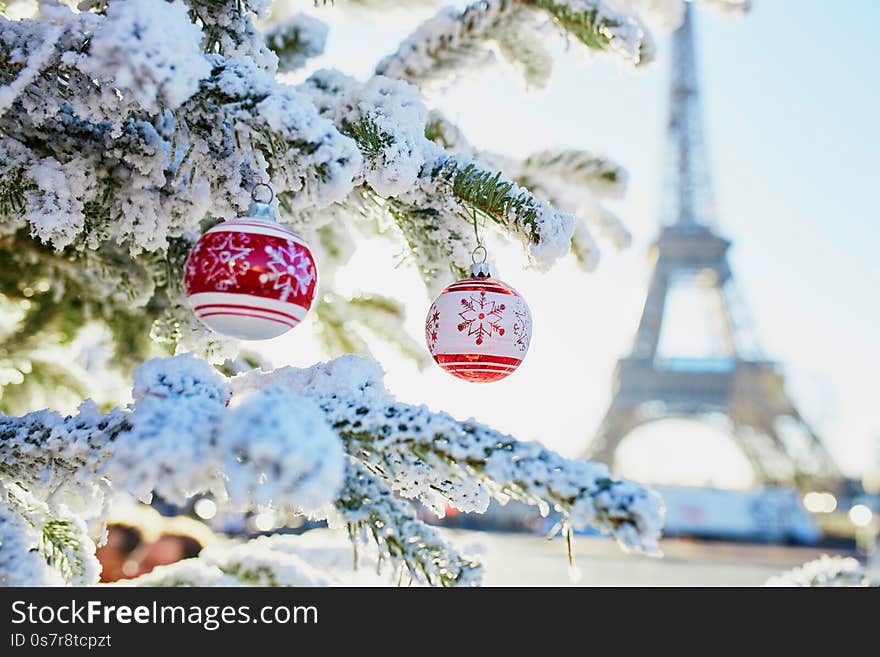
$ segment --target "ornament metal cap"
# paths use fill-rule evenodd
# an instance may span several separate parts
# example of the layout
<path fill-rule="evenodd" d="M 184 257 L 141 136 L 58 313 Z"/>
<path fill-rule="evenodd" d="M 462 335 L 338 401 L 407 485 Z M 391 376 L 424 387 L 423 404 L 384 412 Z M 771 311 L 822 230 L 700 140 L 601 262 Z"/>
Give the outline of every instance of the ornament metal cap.
<path fill-rule="evenodd" d="M 472 251 L 472 264 L 470 270 L 471 276 L 475 278 L 491 278 L 491 273 L 490 267 L 487 262 L 488 254 L 487 250 L 483 245 L 479 245 Z M 482 256 L 478 261 L 478 254 Z"/>
<path fill-rule="evenodd" d="M 265 221 L 277 222 L 277 218 L 272 204 L 274 200 L 274 191 L 268 183 L 259 182 L 254 187 L 251 193 L 251 204 L 249 210 L 249 215 L 255 218 L 261 219 Z M 268 199 L 266 200 L 259 198 L 261 190 L 268 190 Z"/>

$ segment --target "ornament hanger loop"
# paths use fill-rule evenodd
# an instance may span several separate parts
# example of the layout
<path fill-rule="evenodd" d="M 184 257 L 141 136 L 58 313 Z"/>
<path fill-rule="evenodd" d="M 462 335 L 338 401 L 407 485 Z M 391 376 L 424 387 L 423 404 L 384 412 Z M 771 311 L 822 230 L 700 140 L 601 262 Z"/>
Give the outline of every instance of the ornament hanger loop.
<path fill-rule="evenodd" d="M 270 205 L 274 199 L 274 191 L 268 183 L 259 182 L 254 187 L 251 194 L 253 202 L 268 205 Z M 269 194 L 268 200 L 260 200 L 258 197 L 261 189 L 268 190 Z"/>
<path fill-rule="evenodd" d="M 480 244 L 472 251 L 472 262 L 474 265 L 486 263 L 488 257 L 488 253 L 486 247 Z M 481 259 L 478 260 L 478 254 L 481 254 Z"/>

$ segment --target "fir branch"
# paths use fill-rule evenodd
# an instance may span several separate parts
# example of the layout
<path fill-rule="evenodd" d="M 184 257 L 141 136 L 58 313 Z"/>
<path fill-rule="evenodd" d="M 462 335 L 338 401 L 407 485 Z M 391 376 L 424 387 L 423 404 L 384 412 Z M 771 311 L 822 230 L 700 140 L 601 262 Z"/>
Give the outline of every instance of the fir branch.
<path fill-rule="evenodd" d="M 279 58 L 278 69 L 280 73 L 292 72 L 304 66 L 308 59 L 315 57 L 323 53 L 326 42 L 327 28 L 325 24 L 305 14 L 298 14 L 271 26 L 265 33 L 266 43 Z"/>
<path fill-rule="evenodd" d="M 377 159 L 387 147 L 394 143 L 393 136 L 381 130 L 370 115 L 366 115 L 355 122 L 345 122 L 342 129 L 343 134 L 352 137 L 356 142 L 363 156 L 370 161 Z"/>
<path fill-rule="evenodd" d="M 493 56 L 492 43 L 513 21 L 518 9 L 515 0 L 479 0 L 460 11 L 452 7 L 441 9 L 437 15 L 425 22 L 410 36 L 402 42 L 395 53 L 383 59 L 376 68 L 376 74 L 405 80 L 420 85 L 445 82 L 455 78 L 462 72 L 471 71 L 492 60 Z"/>
<path fill-rule="evenodd" d="M 65 583 L 59 572 L 49 566 L 40 550 L 41 535 L 34 527 L 32 523 L 23 516 L 20 502 L 9 495 L 7 490 L 0 486 L 0 586 L 6 587 L 19 586 L 57 586 Z"/>
<path fill-rule="evenodd" d="M 856 558 L 824 555 L 771 578 L 764 585 L 770 587 L 880 587 L 880 581 L 872 581 L 870 569 L 865 567 Z"/>
<path fill-rule="evenodd" d="M 26 193 L 36 187 L 35 183 L 25 175 L 23 167 L 17 167 L 5 172 L 0 178 L 0 217 L 18 217 L 23 215 L 26 207 Z"/>
<path fill-rule="evenodd" d="M 86 569 L 83 557 L 80 553 L 81 547 L 79 534 L 71 521 L 63 520 L 50 520 L 42 527 L 42 536 L 41 551 L 46 558 L 50 566 L 56 568 L 69 583 L 84 580 L 86 573 Z"/>
<path fill-rule="evenodd" d="M 563 458 L 535 443 L 525 443 L 472 421 L 458 421 L 447 414 L 396 402 L 383 387 L 380 369 L 366 366 L 364 359 L 348 356 L 304 370 L 286 367 L 269 374 L 248 373 L 234 381 L 237 387 L 247 389 L 284 386 L 309 396 L 322 408 L 327 420 L 343 440 L 347 452 L 405 498 L 417 498 L 441 514 L 447 502 L 465 512 L 486 510 L 491 495 L 504 502 L 510 496 L 548 512 L 554 507 L 574 529 L 582 529 L 589 525 L 614 536 L 624 548 L 655 554 L 662 520 L 662 503 L 655 493 L 630 481 L 614 479 L 603 464 Z M 349 382 L 349 394 L 343 394 L 333 382 L 337 376 Z"/>
<path fill-rule="evenodd" d="M 637 19 L 614 11 L 601 0 L 479 0 L 461 10 L 451 7 L 442 9 L 438 14 L 421 25 L 401 43 L 397 51 L 382 60 L 375 73 L 425 86 L 447 83 L 464 73 L 475 71 L 493 60 L 499 51 L 507 60 L 521 68 L 529 85 L 535 87 L 542 86 L 551 72 L 552 64 L 546 51 L 542 46 L 542 22 L 534 19 L 536 13 L 549 14 L 560 28 L 591 49 L 617 54 L 638 67 L 653 57 L 653 45 L 646 30 Z"/>
<path fill-rule="evenodd" d="M 88 487 L 100 487 L 101 482 L 97 477 L 97 469 L 104 455 L 104 450 L 122 433 L 131 429 L 128 413 L 117 410 L 102 416 L 93 405 L 84 404 L 78 415 L 65 417 L 48 410 L 33 412 L 20 417 L 10 417 L 0 414 L 0 481 L 7 485 L 14 484 L 34 495 L 43 490 L 50 496 L 68 485 L 76 485 L 78 474 L 83 473 L 92 480 Z M 84 497 L 92 496 L 90 489 Z"/>
<path fill-rule="evenodd" d="M 25 490 L 13 485 L 0 484 L 0 492 L 5 500 L 39 536 L 39 542 L 36 548 L 45 560 L 47 565 L 57 571 L 66 583 L 73 585 L 89 585 L 97 582 L 99 566 L 94 554 L 95 546 L 88 536 L 85 523 L 80 519 L 57 518 L 51 515 L 46 505 L 36 500 Z"/>
<path fill-rule="evenodd" d="M 380 559 L 386 559 L 404 568 L 412 578 L 430 585 L 448 587 L 477 585 L 481 576 L 479 564 L 460 555 L 438 535 L 438 531 L 419 520 L 409 504 L 395 498 L 390 488 L 358 462 L 352 462 L 347 470 L 345 487 L 335 506 L 345 522 L 353 543 L 371 541 L 379 548 Z"/>
<path fill-rule="evenodd" d="M 475 163 L 469 162 L 463 166 L 455 158 L 448 158 L 432 172 L 432 179 L 449 184 L 451 195 L 466 207 L 479 213 L 506 228 L 512 227 L 536 244 L 541 240 L 537 224 L 538 202 L 530 193 L 520 188 L 513 182 L 504 178 L 500 172 L 494 172 L 484 169 Z"/>
<path fill-rule="evenodd" d="M 619 14 L 606 5 L 602 0 L 518 0 L 526 5 L 530 5 L 548 12 L 563 29 L 591 49 L 613 53 L 624 57 L 635 66 L 641 66 L 653 60 L 653 44 L 645 28 L 637 19 Z"/>
<path fill-rule="evenodd" d="M 465 233 L 450 225 L 441 211 L 433 207 L 417 206 L 389 198 L 385 206 L 407 244 L 410 256 L 414 261 L 423 279 L 429 284 L 445 279 L 447 275 L 456 280 L 466 277 L 467 271 L 461 259 L 456 256 L 456 246 L 468 251 L 473 247 L 465 247 L 467 237 Z"/>
<path fill-rule="evenodd" d="M 613 479 L 600 464 L 567 461 L 535 444 L 520 443 L 510 437 L 472 422 L 456 422 L 444 414 L 436 414 L 428 419 L 419 408 L 394 403 L 378 412 L 368 409 L 353 420 L 337 419 L 335 424 L 350 454 L 360 459 L 374 471 L 398 485 L 409 479 L 402 474 L 409 469 L 420 470 L 429 479 L 431 471 L 445 474 L 433 484 L 432 490 L 460 508 L 469 504 L 457 496 L 450 475 L 460 482 L 473 478 L 482 483 L 490 494 L 504 501 L 508 496 L 541 509 L 543 513 L 552 508 L 563 514 L 564 523 L 582 529 L 589 525 L 616 538 L 623 548 L 657 554 L 656 535 L 659 531 L 655 516 L 659 513 L 660 501 L 655 494 L 630 482 Z"/>
<path fill-rule="evenodd" d="M 614 198 L 621 198 L 625 192 L 627 173 L 621 165 L 608 159 L 583 150 L 567 149 L 541 151 L 530 155 L 523 161 L 519 178 L 525 186 L 530 186 L 530 182 L 534 181 L 538 187 L 546 187 L 542 182 L 548 180 L 560 185 L 582 186 L 599 195 Z"/>
<path fill-rule="evenodd" d="M 428 365 L 429 359 L 422 344 L 415 341 L 404 329 L 406 313 L 402 304 L 388 297 L 372 294 L 362 294 L 347 298 L 331 292 L 323 295 L 315 309 L 319 337 L 326 351 L 334 356 L 350 353 L 371 356 L 367 338 L 377 339 L 391 346 L 422 368 Z"/>

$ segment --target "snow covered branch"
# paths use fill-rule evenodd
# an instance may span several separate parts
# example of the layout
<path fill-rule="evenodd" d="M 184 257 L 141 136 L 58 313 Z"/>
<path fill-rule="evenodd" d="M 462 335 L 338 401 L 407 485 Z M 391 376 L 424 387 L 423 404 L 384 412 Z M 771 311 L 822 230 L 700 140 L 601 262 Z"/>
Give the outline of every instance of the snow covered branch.
<path fill-rule="evenodd" d="M 459 128 L 436 110 L 429 114 L 426 126 L 426 136 L 449 153 L 486 162 L 503 169 L 515 182 L 574 218 L 574 225 L 570 248 L 583 268 L 589 271 L 595 268 L 600 253 L 592 232 L 608 240 L 617 249 L 625 248 L 630 244 L 631 236 L 618 218 L 600 203 L 600 198 L 620 198 L 624 193 L 628 175 L 620 165 L 604 157 L 580 150 L 563 149 L 545 150 L 531 155 L 520 161 L 476 149 L 467 140 Z"/>
<path fill-rule="evenodd" d="M 328 29 L 326 24 L 301 12 L 274 24 L 266 31 L 265 36 L 267 44 L 278 57 L 278 73 L 284 73 L 294 71 L 303 67 L 308 60 L 323 53 L 326 42 Z"/>
<path fill-rule="evenodd" d="M 353 79 L 333 71 L 323 70 L 314 74 L 300 87 L 312 100 L 323 116 L 332 118 L 341 131 L 355 139 L 364 157 L 363 180 L 387 208 L 410 247 L 424 277 L 435 285 L 441 272 L 450 271 L 454 276 L 467 263 L 475 242 L 470 236 L 475 212 L 492 222 L 498 229 L 520 236 L 536 266 L 546 268 L 569 251 L 575 223 L 574 217 L 553 207 L 498 171 L 487 167 L 465 155 L 450 153 L 426 136 L 428 113 L 416 88 L 402 81 L 376 75 L 362 85 Z"/>
<path fill-rule="evenodd" d="M 205 363 L 188 355 L 146 362 L 136 373 L 132 408 L 101 414 L 87 402 L 76 416 L 64 418 L 47 410 L 18 418 L 0 416 L 0 485 L 7 499 L 17 491 L 43 510 L 41 517 L 57 516 L 63 524 L 42 520 L 27 529 L 6 509 L 8 532 L 47 532 L 60 538 L 62 548 L 76 533 L 69 521 L 71 508 L 86 517 L 96 517 L 113 494 L 128 493 L 146 500 L 154 492 L 179 505 L 196 494 L 211 494 L 225 507 L 243 510 L 269 507 L 296 510 L 346 525 L 353 539 L 372 539 L 381 556 L 422 583 L 464 586 L 478 581 L 478 565 L 460 555 L 417 517 L 403 498 L 417 499 L 441 515 L 447 502 L 466 512 L 484 512 L 491 497 L 504 501 L 511 497 L 539 507 L 545 513 L 552 508 L 563 514 L 566 524 L 577 530 L 591 526 L 614 536 L 624 548 L 655 554 L 662 520 L 660 498 L 640 485 L 613 479 L 604 465 L 564 459 L 534 443 L 523 443 L 471 421 L 460 422 L 445 414 L 396 402 L 384 388 L 380 367 L 368 359 L 349 356 L 305 369 L 285 368 L 269 373 L 250 372 L 228 380 Z M 68 573 L 67 581 L 88 583 L 94 568 L 77 578 Z"/>
<path fill-rule="evenodd" d="M 458 554 L 454 548 L 441 538 L 436 530 L 418 519 L 410 504 L 395 497 L 389 486 L 356 460 L 349 465 L 344 491 L 336 503 L 336 510 L 347 527 L 352 541 L 359 543 L 372 543 L 378 548 L 380 561 L 389 559 L 397 568 L 402 576 L 405 571 L 410 578 L 422 583 L 445 586 L 464 586 L 480 584 L 480 565 Z"/>
<path fill-rule="evenodd" d="M 601 0 L 481 0 L 468 5 L 463 11 L 449 6 L 423 24 L 399 46 L 398 50 L 381 61 L 375 70 L 377 74 L 409 81 L 420 85 L 435 86 L 448 84 L 465 74 L 481 68 L 495 61 L 497 54 L 521 70 L 530 86 L 542 87 L 551 72 L 551 57 L 542 45 L 548 23 L 553 22 L 564 32 L 591 49 L 610 53 L 635 66 L 649 62 L 653 56 L 653 45 L 645 28 L 634 13 L 623 13 L 612 9 L 612 3 Z"/>
<path fill-rule="evenodd" d="M 586 187 L 599 196 L 614 198 L 623 198 L 628 175 L 621 165 L 606 158 L 581 150 L 561 149 L 543 151 L 530 155 L 523 162 L 519 176 L 537 182 L 548 178 L 563 184 Z"/>
<path fill-rule="evenodd" d="M 554 509 L 562 513 L 573 528 L 580 529 L 590 525 L 614 536 L 625 547 L 654 554 L 662 520 L 660 499 L 652 492 L 631 482 L 614 480 L 605 465 L 561 458 L 536 443 L 523 443 L 472 421 L 461 422 L 444 413 L 396 402 L 383 387 L 381 369 L 373 362 L 358 357 L 348 356 L 306 369 L 282 368 L 271 373 L 247 373 L 233 380 L 234 389 L 249 389 L 279 386 L 296 391 L 314 400 L 343 440 L 348 453 L 388 482 L 401 497 L 418 499 L 441 515 L 448 502 L 465 512 L 484 512 L 491 497 L 504 501 L 511 497 L 539 507 L 544 512 Z M 337 387 L 344 381 L 345 394 Z"/>
<path fill-rule="evenodd" d="M 770 578 L 765 585 L 771 587 L 855 587 L 880 586 L 880 582 L 872 583 L 864 567 L 855 558 L 823 555 L 821 557 L 774 577 Z"/>
<path fill-rule="evenodd" d="M 690 0 L 697 3 L 726 13 L 737 14 L 745 14 L 751 9 L 751 0 Z"/>

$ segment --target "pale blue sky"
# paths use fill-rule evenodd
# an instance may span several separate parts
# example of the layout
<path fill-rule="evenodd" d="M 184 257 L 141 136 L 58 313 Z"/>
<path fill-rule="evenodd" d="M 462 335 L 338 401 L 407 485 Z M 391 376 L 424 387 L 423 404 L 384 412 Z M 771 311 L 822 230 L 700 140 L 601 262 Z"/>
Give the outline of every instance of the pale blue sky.
<path fill-rule="evenodd" d="M 880 415 L 877 390 L 880 269 L 875 254 L 880 236 L 876 197 L 880 184 L 880 81 L 875 29 L 880 22 L 880 1 L 755 0 L 752 14 L 740 20 L 698 11 L 697 32 L 707 134 L 720 230 L 734 241 L 731 261 L 766 355 L 784 363 L 793 395 L 848 471 L 860 472 L 879 459 Z M 631 180 L 627 199 L 614 205 L 636 237 L 632 249 L 619 255 L 608 249 L 597 274 L 585 275 L 566 262 L 544 277 L 518 269 L 518 257 L 499 254 L 504 277 L 528 297 L 537 321 L 532 349 L 524 366 L 511 380 L 476 389 L 433 370 L 421 376 L 389 354 L 383 356 L 389 382 L 404 398 L 479 419 L 575 456 L 583 449 L 607 406 L 614 362 L 628 350 L 644 297 L 648 272 L 644 249 L 656 234 L 661 189 L 663 132 L 667 108 L 667 38 L 659 36 L 659 64 L 643 72 L 628 72 L 608 58 L 585 59 L 559 41 L 553 46 L 560 56 L 546 91 L 527 95 L 520 84 L 497 68 L 458 86 L 436 101 L 478 146 L 519 156 L 549 146 L 582 147 L 609 155 L 627 166 Z M 381 25 L 324 8 L 315 12 L 332 24 L 327 54 L 317 64 L 334 65 L 361 77 L 413 27 L 412 19 L 387 20 Z M 417 337 L 427 300 L 405 271 L 393 269 L 389 258 L 387 279 L 372 284 L 406 299 L 412 307 L 411 328 Z M 350 286 L 359 287 L 370 255 L 354 263 Z M 293 336 L 291 350 L 302 354 L 306 336 Z M 311 352 L 293 361 L 313 361 Z"/>

